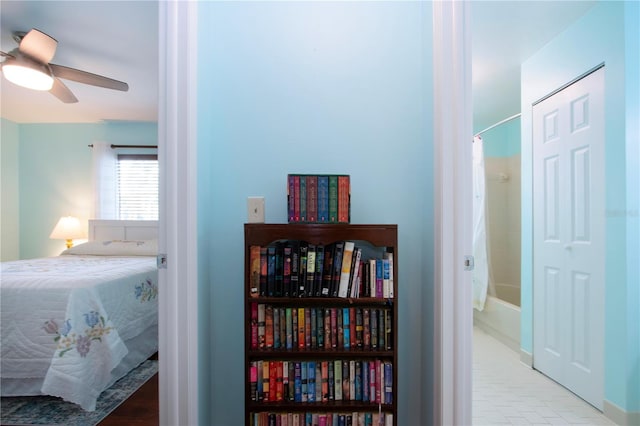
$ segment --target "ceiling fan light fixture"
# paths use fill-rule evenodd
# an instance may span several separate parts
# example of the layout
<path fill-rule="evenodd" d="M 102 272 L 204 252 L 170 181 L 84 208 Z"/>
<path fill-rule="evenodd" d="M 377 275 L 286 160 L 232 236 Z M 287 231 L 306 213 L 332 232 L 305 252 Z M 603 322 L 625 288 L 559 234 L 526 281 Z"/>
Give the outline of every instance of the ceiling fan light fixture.
<path fill-rule="evenodd" d="M 53 86 L 54 80 L 50 70 L 48 66 L 36 62 L 23 57 L 24 58 L 11 58 L 5 61 L 2 65 L 2 71 L 6 79 L 15 84 L 23 87 L 35 90 L 46 91 L 50 90 Z"/>

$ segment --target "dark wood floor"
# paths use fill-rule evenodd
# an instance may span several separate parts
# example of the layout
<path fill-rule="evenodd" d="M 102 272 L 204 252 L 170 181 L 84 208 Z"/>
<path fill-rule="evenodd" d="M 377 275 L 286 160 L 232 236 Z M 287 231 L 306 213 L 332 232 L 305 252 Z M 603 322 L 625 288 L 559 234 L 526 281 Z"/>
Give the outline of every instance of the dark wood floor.
<path fill-rule="evenodd" d="M 124 425 L 133 426 L 157 426 L 159 422 L 158 380 L 158 374 L 156 374 L 142 386 L 128 399 L 102 421 L 97 426 L 120 426 Z"/>

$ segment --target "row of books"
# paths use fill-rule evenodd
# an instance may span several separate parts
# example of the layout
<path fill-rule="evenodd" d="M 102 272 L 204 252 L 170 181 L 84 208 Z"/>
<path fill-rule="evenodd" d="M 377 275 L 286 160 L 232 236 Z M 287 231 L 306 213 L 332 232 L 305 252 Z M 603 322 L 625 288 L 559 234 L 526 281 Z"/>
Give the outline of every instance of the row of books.
<path fill-rule="evenodd" d="M 327 413 L 317 412 L 296 413 L 276 412 L 263 412 L 251 413 L 250 422 L 250 426 L 393 426 L 393 413 L 365 412 L 356 412 Z"/>
<path fill-rule="evenodd" d="M 392 322 L 393 314 L 391 308 L 341 307 L 289 307 L 255 303 L 251 303 L 251 349 L 311 350 L 326 349 L 393 350 Z"/>
<path fill-rule="evenodd" d="M 352 298 L 362 297 L 385 298 L 394 298 L 394 264 L 392 252 L 384 252 L 380 258 L 367 258 L 362 248 L 357 246 L 351 241 L 340 241 L 326 245 L 316 245 L 301 241 L 287 241 L 265 246 L 252 245 L 249 250 L 250 270 L 250 297 L 329 297 Z"/>
<path fill-rule="evenodd" d="M 393 400 L 393 370 L 391 362 L 379 359 L 370 359 L 366 360 L 316 360 L 312 361 L 270 360 L 250 361 L 250 400 L 259 402 L 325 403 L 331 401 L 358 401 L 375 404 L 391 404 Z"/>
<path fill-rule="evenodd" d="M 350 175 L 314 175 L 288 174 L 287 179 L 288 223 L 350 223 Z"/>

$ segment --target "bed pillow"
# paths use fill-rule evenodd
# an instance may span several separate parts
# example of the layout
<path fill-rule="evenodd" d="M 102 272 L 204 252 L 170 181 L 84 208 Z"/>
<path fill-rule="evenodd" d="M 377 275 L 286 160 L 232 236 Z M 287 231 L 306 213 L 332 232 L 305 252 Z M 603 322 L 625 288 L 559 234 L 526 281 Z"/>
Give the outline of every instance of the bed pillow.
<path fill-rule="evenodd" d="M 62 252 L 62 255 L 92 255 L 115 256 L 156 256 L 158 252 L 157 243 L 157 239 L 151 240 L 117 240 L 91 241 L 77 245 Z"/>

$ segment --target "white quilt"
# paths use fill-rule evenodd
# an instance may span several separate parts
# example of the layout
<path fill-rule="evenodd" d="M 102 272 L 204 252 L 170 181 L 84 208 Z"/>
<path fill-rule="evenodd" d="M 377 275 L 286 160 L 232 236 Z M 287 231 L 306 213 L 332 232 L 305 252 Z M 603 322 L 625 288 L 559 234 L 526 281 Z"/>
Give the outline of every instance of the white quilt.
<path fill-rule="evenodd" d="M 68 256 L 4 262 L 1 271 L 1 378 L 21 379 L 44 378 L 41 393 L 60 397 L 90 411 L 95 410 L 96 399 L 109 383 L 112 371 L 129 351 L 123 342 L 157 323 L 157 270 L 155 257 Z"/>

